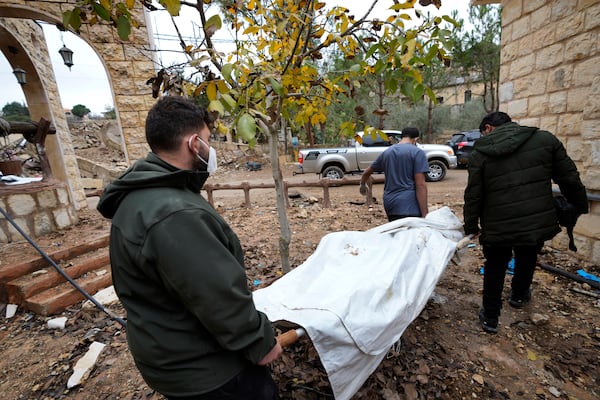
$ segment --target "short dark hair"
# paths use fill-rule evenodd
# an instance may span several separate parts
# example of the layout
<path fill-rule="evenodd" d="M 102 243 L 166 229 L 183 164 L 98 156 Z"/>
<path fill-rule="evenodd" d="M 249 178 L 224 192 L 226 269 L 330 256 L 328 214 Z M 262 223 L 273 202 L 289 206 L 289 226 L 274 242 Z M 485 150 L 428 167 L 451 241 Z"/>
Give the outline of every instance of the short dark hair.
<path fill-rule="evenodd" d="M 210 126 L 212 121 L 206 109 L 198 106 L 191 101 L 179 96 L 164 96 L 155 103 L 148 113 L 145 126 L 146 139 L 152 151 L 171 151 L 176 149 L 179 145 L 181 140 L 185 135 L 194 131 L 198 131 L 206 126 Z"/>
<path fill-rule="evenodd" d="M 402 129 L 402 137 L 417 138 L 420 136 L 420 132 L 419 132 L 418 128 L 414 127 L 406 127 Z"/>
<path fill-rule="evenodd" d="M 503 112 L 497 111 L 496 112 L 492 112 L 486 115 L 482 120 L 480 124 L 479 130 L 481 134 L 485 129 L 485 125 L 490 125 L 496 127 L 512 121 L 509 115 Z"/>

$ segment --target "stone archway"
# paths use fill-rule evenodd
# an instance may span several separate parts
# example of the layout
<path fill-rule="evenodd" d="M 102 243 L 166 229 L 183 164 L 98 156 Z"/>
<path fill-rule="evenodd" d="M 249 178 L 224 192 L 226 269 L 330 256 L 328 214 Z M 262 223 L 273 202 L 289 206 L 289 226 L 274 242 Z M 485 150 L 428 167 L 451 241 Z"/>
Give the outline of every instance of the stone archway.
<path fill-rule="evenodd" d="M 33 122 L 43 118 L 51 121 L 57 134 L 46 137 L 46 150 L 53 174 L 59 184 L 51 188 L 41 188 L 38 194 L 33 188 L 16 189 L 0 196 L 0 206 L 8 211 L 28 234 L 35 236 L 71 225 L 77 221 L 76 210 L 88 207 L 81 181 L 80 173 L 50 60 L 42 28 L 35 20 L 59 25 L 62 21 L 62 12 L 72 8 L 76 1 L 56 1 L 50 2 L 28 1 L 12 2 L 0 0 L 0 49 L 13 68 L 19 66 L 27 71 L 27 84 L 22 87 Z M 146 155 L 148 148 L 145 140 L 144 123 L 145 116 L 154 103 L 151 87 L 145 82 L 155 74 L 153 53 L 150 49 L 145 14 L 140 14 L 137 18 L 143 25 L 133 31 L 129 41 L 120 40 L 115 30 L 107 24 L 82 25 L 79 36 L 96 52 L 106 71 L 113 96 L 116 115 L 122 134 L 124 152 L 128 163 Z M 0 242 L 16 240 L 19 236 L 6 221 L 0 218 Z"/>
<path fill-rule="evenodd" d="M 100 23 L 95 25 L 83 24 L 79 36 L 89 44 L 95 51 L 106 69 L 114 98 L 115 109 L 123 134 L 126 157 L 130 161 L 143 157 L 147 152 L 148 148 L 146 143 L 143 122 L 148 111 L 155 102 L 150 88 L 145 82 L 155 74 L 154 54 L 150 49 L 148 32 L 150 28 L 146 20 L 146 16 L 143 10 L 138 10 L 137 18 L 140 23 L 140 27 L 133 30 L 129 41 L 121 41 L 113 27 L 105 23 Z M 62 20 L 62 12 L 72 8 L 76 2 L 71 0 L 47 2 L 41 2 L 33 0 L 22 1 L 18 4 L 8 1 L 0 0 L 0 17 L 41 20 L 54 24 L 60 24 Z M 5 53 L 7 59 L 11 56 Z"/>

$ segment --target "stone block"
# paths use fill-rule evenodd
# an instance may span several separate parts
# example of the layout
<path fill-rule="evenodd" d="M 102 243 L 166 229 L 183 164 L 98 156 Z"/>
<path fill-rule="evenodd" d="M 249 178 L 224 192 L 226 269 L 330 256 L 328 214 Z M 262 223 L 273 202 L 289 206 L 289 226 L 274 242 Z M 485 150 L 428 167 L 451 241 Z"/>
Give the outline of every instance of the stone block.
<path fill-rule="evenodd" d="M 104 43 L 100 46 L 95 46 L 96 50 L 102 59 L 107 63 L 115 61 L 121 61 L 125 59 L 123 47 L 122 43 Z"/>
<path fill-rule="evenodd" d="M 540 118 L 537 118 L 532 117 L 528 118 L 519 119 L 519 121 L 518 121 L 520 125 L 534 127 L 539 127 L 540 123 Z"/>
<path fill-rule="evenodd" d="M 529 15 L 525 15 L 512 23 L 512 33 L 511 40 L 516 41 L 525 36 L 529 34 L 531 30 L 531 24 Z"/>
<path fill-rule="evenodd" d="M 581 235 L 593 238 L 597 238 L 600 239 L 600 215 L 585 214 L 580 216 L 575 227 L 574 231 Z"/>
<path fill-rule="evenodd" d="M 515 97 L 519 98 L 546 94 L 546 90 L 548 71 L 537 71 L 529 75 L 518 78 L 514 80 L 514 93 Z"/>
<path fill-rule="evenodd" d="M 55 223 L 57 228 L 59 229 L 63 229 L 67 227 L 73 225 L 66 207 L 61 207 L 52 211 Z"/>
<path fill-rule="evenodd" d="M 89 40 L 93 47 L 100 47 L 105 44 L 110 43 L 118 43 L 118 40 L 113 31 L 117 32 L 111 27 L 107 28 L 108 24 L 101 22 L 99 24 L 91 25 L 86 25 L 87 31 L 87 36 Z"/>
<path fill-rule="evenodd" d="M 548 5 L 541 7 L 536 7 L 535 11 L 532 12 L 530 20 L 531 22 L 531 31 L 533 32 L 547 25 L 550 19 L 551 15 L 551 7 Z M 539 0 L 540 3 L 546 3 L 546 0 Z M 537 2 L 527 2 L 527 4 L 534 3 L 534 4 Z"/>
<path fill-rule="evenodd" d="M 529 116 L 540 116 L 546 113 L 548 105 L 548 95 L 539 95 L 537 96 L 533 96 L 529 97 Z"/>
<path fill-rule="evenodd" d="M 579 87 L 579 88 L 568 90 L 568 93 L 566 103 L 566 111 L 571 112 L 583 112 L 584 110 L 585 104 L 596 100 L 589 97 L 591 92 L 592 91 L 590 87 Z M 587 115 L 588 117 L 587 113 L 583 113 Z"/>
<path fill-rule="evenodd" d="M 69 201 L 69 197 L 68 192 L 65 188 L 58 188 L 56 189 L 56 193 L 59 203 L 59 204 L 66 205 L 70 203 Z"/>
<path fill-rule="evenodd" d="M 535 46 L 533 46 L 533 35 L 527 35 L 515 42 L 518 44 L 518 57 L 522 56 L 527 55 L 535 51 Z M 507 58 L 504 56 L 506 52 L 506 46 L 502 47 L 503 62 L 507 62 Z"/>
<path fill-rule="evenodd" d="M 599 74 L 600 56 L 594 57 L 575 64 L 574 68 L 573 77 L 573 86 L 586 86 L 590 85 Z"/>
<path fill-rule="evenodd" d="M 533 32 L 533 43 L 535 43 L 537 48 L 542 48 L 550 45 L 555 43 L 555 32 L 556 28 L 553 24 L 549 24 L 548 25 L 546 21 L 546 25 L 537 30 Z"/>
<path fill-rule="evenodd" d="M 504 0 L 502 6 L 503 4 L 502 17 L 502 22 L 503 26 L 509 25 L 514 21 L 521 17 L 523 13 L 523 0 Z"/>
<path fill-rule="evenodd" d="M 121 125 L 122 128 L 134 128 L 144 126 L 145 118 L 141 118 L 139 111 L 124 111 L 120 113 Z"/>
<path fill-rule="evenodd" d="M 583 183 L 588 190 L 592 190 L 599 191 L 600 189 L 600 167 L 596 167 L 592 169 L 588 167 L 585 171 L 581 171 L 581 179 Z"/>
<path fill-rule="evenodd" d="M 544 6 L 547 1 L 545 0 L 527 0 L 529 1 L 524 1 L 523 6 L 523 12 L 526 13 L 530 13 L 535 10 L 537 10 L 541 7 Z M 543 7 L 548 9 L 548 11 L 550 11 L 549 7 Z"/>
<path fill-rule="evenodd" d="M 548 97 L 548 111 L 551 113 L 562 113 L 566 111 L 567 107 L 567 97 L 568 91 L 564 90 L 550 93 Z"/>
<path fill-rule="evenodd" d="M 125 136 L 127 139 L 127 145 L 134 144 L 146 143 L 145 135 L 145 131 L 140 127 L 136 127 L 134 128 L 124 128 L 124 132 Z"/>
<path fill-rule="evenodd" d="M 584 14 L 580 13 L 576 13 L 566 17 L 558 23 L 556 25 L 555 37 L 556 41 L 559 41 L 578 34 L 584 31 Z"/>
<path fill-rule="evenodd" d="M 116 84 L 118 80 L 123 79 L 128 80 L 134 77 L 133 68 L 133 63 L 129 61 L 114 61 L 110 63 L 107 66 L 114 85 Z"/>
<path fill-rule="evenodd" d="M 598 32 L 587 32 L 570 38 L 566 43 L 565 48 L 565 59 L 569 61 L 578 61 L 597 54 L 599 49 L 598 42 Z"/>
<path fill-rule="evenodd" d="M 37 193 L 37 203 L 39 204 L 40 208 L 52 208 L 56 207 L 57 203 L 57 201 L 55 193 L 53 190 L 44 190 Z"/>
<path fill-rule="evenodd" d="M 509 81 L 508 82 L 501 83 L 499 89 L 499 102 L 502 103 L 506 103 L 510 101 L 514 98 L 513 91 L 513 82 Z M 503 80 L 499 81 L 503 82 Z"/>
<path fill-rule="evenodd" d="M 584 160 L 585 155 L 588 150 L 583 141 L 576 137 L 572 137 L 564 144 L 568 154 L 572 160 L 576 162 L 580 162 Z"/>
<path fill-rule="evenodd" d="M 572 82 L 573 78 L 573 68 L 574 68 L 572 64 L 568 64 L 559 67 L 548 72 L 548 80 L 546 88 L 548 92 L 551 92 L 564 89 L 571 87 Z"/>
<path fill-rule="evenodd" d="M 144 62 L 153 65 L 152 58 L 153 60 L 153 54 L 152 52 L 141 47 L 126 43 L 123 44 L 124 58 L 125 60 L 137 62 Z"/>
<path fill-rule="evenodd" d="M 564 45 L 560 43 L 557 43 L 541 49 L 541 50 L 536 53 L 535 64 L 535 69 L 538 70 L 548 69 L 556 66 L 562 63 L 564 59 Z"/>
<path fill-rule="evenodd" d="M 144 158 L 147 154 L 149 150 L 147 144 L 133 144 L 129 146 L 128 145 L 128 149 L 131 162 L 135 161 L 136 160 Z"/>
<path fill-rule="evenodd" d="M 28 223 L 27 218 L 12 218 L 14 222 L 27 236 L 31 236 L 31 231 Z M 19 241 L 24 240 L 23 236 L 18 232 L 12 224 L 8 224 L 8 231 L 9 241 Z"/>
<path fill-rule="evenodd" d="M 30 194 L 17 194 L 13 195 L 9 195 L 7 200 L 8 206 L 12 212 L 13 215 L 18 216 L 26 216 L 33 213 L 37 207 L 34 197 Z"/>
<path fill-rule="evenodd" d="M 584 101 L 583 110 L 583 114 L 585 119 L 593 119 L 600 120 L 600 96 L 596 94 L 592 94 L 588 96 L 580 99 Z"/>
<path fill-rule="evenodd" d="M 509 78 L 512 79 L 528 75 L 533 72 L 535 64 L 535 54 L 532 53 L 526 56 L 517 59 L 513 61 L 509 64 Z"/>
<path fill-rule="evenodd" d="M 506 112 L 513 118 L 521 118 L 527 116 L 528 106 L 528 99 L 519 99 L 507 103 L 507 107 L 508 111 Z"/>
<path fill-rule="evenodd" d="M 147 96 L 135 95 L 116 95 L 115 99 L 120 111 L 132 111 L 130 112 L 137 111 L 146 111 L 146 112 L 150 109 L 146 107 L 145 101 Z"/>
<path fill-rule="evenodd" d="M 55 228 L 51 218 L 46 211 L 42 211 L 35 214 L 33 219 L 34 231 L 36 237 L 53 232 Z"/>
<path fill-rule="evenodd" d="M 2 219 L 0 219 L 0 243 L 8 243 L 9 241 L 9 237 L 7 233 L 7 229 L 6 225 Z"/>
<path fill-rule="evenodd" d="M 589 164 L 592 166 L 600 167 L 600 142 L 597 140 L 593 140 L 589 147 L 588 148 L 589 151 L 591 151 Z"/>
<path fill-rule="evenodd" d="M 540 123 L 539 127 L 542 129 L 549 131 L 557 135 L 558 116 L 554 115 L 545 115 L 540 118 Z"/>
<path fill-rule="evenodd" d="M 552 10 L 551 19 L 552 22 L 556 22 L 560 23 L 563 20 L 567 18 L 571 15 L 576 13 L 576 9 L 577 5 L 576 1 L 570 0 L 559 0 L 553 2 L 551 6 Z"/>
<path fill-rule="evenodd" d="M 584 26 L 584 30 L 590 31 L 600 26 L 600 3 L 596 0 L 595 4 L 585 9 Z"/>
<path fill-rule="evenodd" d="M 581 124 L 581 135 L 583 139 L 596 140 L 600 137 L 600 120 L 596 119 L 584 119 Z"/>
<path fill-rule="evenodd" d="M 557 130 L 564 134 L 568 136 L 579 135 L 581 127 L 581 113 L 564 113 L 559 116 Z"/>
<path fill-rule="evenodd" d="M 592 251 L 590 257 L 590 262 L 594 263 L 595 265 L 599 265 L 600 263 L 600 240 L 596 240 L 593 245 L 592 247 Z"/>

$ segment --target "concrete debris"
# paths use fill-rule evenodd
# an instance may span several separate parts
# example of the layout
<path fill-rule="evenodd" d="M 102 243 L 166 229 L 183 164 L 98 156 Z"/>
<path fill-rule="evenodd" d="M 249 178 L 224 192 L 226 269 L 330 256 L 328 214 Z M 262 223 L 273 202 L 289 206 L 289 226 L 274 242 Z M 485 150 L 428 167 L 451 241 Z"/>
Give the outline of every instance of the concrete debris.
<path fill-rule="evenodd" d="M 70 389 L 83 383 L 88 377 L 105 345 L 99 342 L 93 342 L 84 356 L 78 360 L 73 369 L 73 373 L 68 380 L 67 384 L 67 388 Z"/>
<path fill-rule="evenodd" d="M 93 296 L 100 304 L 104 305 L 113 304 L 119 301 L 114 289 L 114 285 L 99 291 Z M 90 300 L 86 300 L 82 305 L 82 309 L 90 309 L 96 307 Z"/>
<path fill-rule="evenodd" d="M 13 317 L 16 313 L 18 306 L 15 304 L 7 304 L 6 307 L 6 312 L 5 317 L 8 319 Z"/>
<path fill-rule="evenodd" d="M 46 326 L 50 329 L 65 329 L 66 321 L 67 321 L 67 317 L 57 317 L 59 318 L 54 318 L 48 321 Z"/>

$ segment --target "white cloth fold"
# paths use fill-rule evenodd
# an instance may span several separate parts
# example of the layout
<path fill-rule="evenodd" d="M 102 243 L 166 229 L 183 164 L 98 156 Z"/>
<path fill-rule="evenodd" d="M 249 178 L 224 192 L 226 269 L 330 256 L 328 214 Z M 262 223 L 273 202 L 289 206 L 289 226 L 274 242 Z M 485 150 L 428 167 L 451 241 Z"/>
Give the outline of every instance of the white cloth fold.
<path fill-rule="evenodd" d="M 365 232 L 345 231 L 328 234 L 322 239 L 314 253 L 302 264 L 266 288 L 255 291 L 253 295 L 257 308 L 267 314 L 271 321 L 286 320 L 303 326 L 314 345 L 327 372 L 336 399 L 350 399 L 377 367 L 391 346 L 398 341 L 405 330 L 424 308 L 438 281 L 455 251 L 457 242 L 463 237 L 461 223 L 448 207 L 443 207 L 422 218 L 406 218 L 387 223 Z"/>

